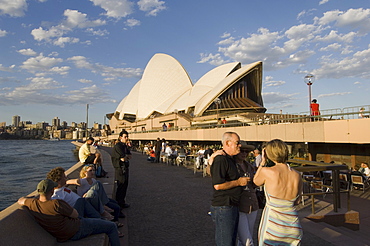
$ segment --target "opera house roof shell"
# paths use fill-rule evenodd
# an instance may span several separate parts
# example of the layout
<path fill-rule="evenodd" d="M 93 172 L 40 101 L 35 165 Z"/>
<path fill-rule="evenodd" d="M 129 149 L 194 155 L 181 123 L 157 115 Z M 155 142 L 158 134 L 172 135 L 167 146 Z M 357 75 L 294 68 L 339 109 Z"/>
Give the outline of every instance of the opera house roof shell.
<path fill-rule="evenodd" d="M 200 116 L 214 112 L 217 106 L 217 110 L 231 110 L 236 109 L 257 112 L 265 112 L 261 95 L 262 77 L 262 62 L 256 62 L 242 67 L 239 62 L 228 63 L 217 67 L 207 73 L 198 80 L 194 85 L 185 69 L 177 60 L 166 54 L 159 53 L 154 55 L 147 64 L 142 77 L 131 90 L 129 94 L 122 100 L 116 109 L 115 115 L 121 120 L 130 117 L 139 120 L 148 118 L 152 115 L 164 115 L 176 112 L 186 113 L 192 116 Z"/>

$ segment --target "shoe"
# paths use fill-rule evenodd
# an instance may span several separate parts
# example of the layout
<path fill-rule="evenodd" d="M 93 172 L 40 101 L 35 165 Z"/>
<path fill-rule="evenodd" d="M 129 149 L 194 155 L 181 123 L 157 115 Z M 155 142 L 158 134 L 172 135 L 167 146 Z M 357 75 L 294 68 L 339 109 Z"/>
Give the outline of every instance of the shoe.
<path fill-rule="evenodd" d="M 121 212 L 120 211 L 119 218 L 126 218 L 126 216 Z"/>
<path fill-rule="evenodd" d="M 114 222 L 117 226 L 119 228 L 124 226 L 124 224 L 117 221 L 114 221 Z"/>
<path fill-rule="evenodd" d="M 124 235 L 122 232 L 118 231 L 118 235 L 120 239 L 121 238 L 125 236 Z"/>
<path fill-rule="evenodd" d="M 124 208 L 129 208 L 130 206 L 131 205 L 126 203 L 121 207 Z"/>

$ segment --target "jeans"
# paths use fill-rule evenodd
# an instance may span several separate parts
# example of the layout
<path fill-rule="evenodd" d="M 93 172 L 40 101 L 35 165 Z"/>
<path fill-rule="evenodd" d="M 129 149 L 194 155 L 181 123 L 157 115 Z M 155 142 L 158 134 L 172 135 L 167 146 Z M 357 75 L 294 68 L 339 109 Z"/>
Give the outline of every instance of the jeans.
<path fill-rule="evenodd" d="M 239 212 L 238 236 L 238 246 L 252 246 L 254 245 L 253 240 L 253 233 L 255 221 L 256 221 L 257 211 L 254 211 L 249 214 L 243 212 Z"/>
<path fill-rule="evenodd" d="M 105 233 L 108 235 L 110 243 L 111 246 L 119 246 L 120 244 L 119 240 L 118 231 L 115 223 L 113 222 L 108 221 L 100 219 L 81 218 L 83 219 L 80 219 L 80 226 L 79 231 L 70 239 L 73 240 L 78 240 L 87 236 L 95 234 Z"/>
<path fill-rule="evenodd" d="M 114 199 L 109 199 L 109 202 L 105 205 L 108 207 L 114 210 L 114 221 L 118 221 L 119 220 L 119 216 L 121 209 L 121 208 L 117 202 L 118 201 L 112 200 Z"/>
<path fill-rule="evenodd" d="M 239 215 L 238 207 L 234 206 L 211 206 L 211 213 L 212 219 L 216 226 L 215 233 L 215 240 L 217 246 L 235 246 L 237 234 Z"/>
<path fill-rule="evenodd" d="M 89 218 L 101 218 L 100 214 L 88 201 L 83 198 L 78 198 L 74 206 L 78 213 L 80 218 L 86 217 Z"/>
<path fill-rule="evenodd" d="M 87 199 L 94 208 L 101 214 L 104 212 L 104 205 L 108 203 L 110 201 L 109 200 L 108 196 L 107 196 L 103 186 L 100 181 L 96 181 L 90 188 L 86 193 L 85 199 Z"/>

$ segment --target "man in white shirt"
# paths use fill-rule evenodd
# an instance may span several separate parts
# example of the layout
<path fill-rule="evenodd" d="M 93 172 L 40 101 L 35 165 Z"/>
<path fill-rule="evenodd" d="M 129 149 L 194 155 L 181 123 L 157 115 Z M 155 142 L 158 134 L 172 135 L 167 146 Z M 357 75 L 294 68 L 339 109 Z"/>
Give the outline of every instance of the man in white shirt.
<path fill-rule="evenodd" d="M 92 154 L 90 148 L 91 146 L 94 142 L 94 138 L 90 137 L 89 137 L 84 144 L 80 147 L 79 152 L 79 159 L 81 163 L 88 164 L 101 164 L 101 157 L 100 153 L 96 152 L 97 153 Z"/>
<path fill-rule="evenodd" d="M 257 149 L 256 148 L 253 152 L 255 159 L 254 164 L 256 168 L 258 168 L 262 160 L 262 157 L 259 150 Z"/>
<path fill-rule="evenodd" d="M 368 180 L 370 177 L 370 171 L 369 167 L 367 163 L 363 162 L 362 164 L 361 162 L 361 166 L 364 170 L 363 175 L 364 173 L 364 177 L 365 175 Z"/>

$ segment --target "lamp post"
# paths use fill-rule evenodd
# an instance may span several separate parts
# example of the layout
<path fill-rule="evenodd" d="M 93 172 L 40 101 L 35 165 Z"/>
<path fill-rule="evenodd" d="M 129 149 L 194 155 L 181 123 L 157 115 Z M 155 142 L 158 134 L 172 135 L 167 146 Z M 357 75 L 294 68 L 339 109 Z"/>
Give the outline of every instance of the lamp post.
<path fill-rule="evenodd" d="M 311 103 L 312 99 L 311 94 L 311 86 L 313 83 L 315 79 L 315 76 L 312 74 L 307 74 L 304 78 L 304 82 L 308 85 L 309 93 L 309 111 L 311 116 L 312 114 Z"/>

